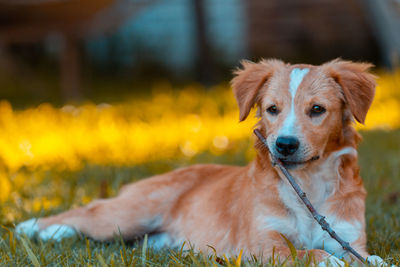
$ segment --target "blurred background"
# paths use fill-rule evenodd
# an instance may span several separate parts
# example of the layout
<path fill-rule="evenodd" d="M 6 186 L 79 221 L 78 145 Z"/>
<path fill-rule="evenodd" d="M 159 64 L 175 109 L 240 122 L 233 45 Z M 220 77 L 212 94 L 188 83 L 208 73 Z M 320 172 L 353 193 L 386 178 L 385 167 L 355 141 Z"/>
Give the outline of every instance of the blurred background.
<path fill-rule="evenodd" d="M 380 67 L 394 69 L 398 64 L 400 56 L 400 4 L 398 0 L 379 1 L 375 0 L 305 0 L 272 0 L 268 1 L 258 0 L 168 0 L 0 0 L 0 98 L 7 99 L 16 107 L 24 107 L 41 103 L 45 101 L 60 105 L 66 102 L 90 99 L 96 101 L 118 100 L 123 94 L 147 91 L 150 84 L 160 80 L 179 85 L 197 81 L 206 87 L 228 81 L 231 77 L 231 72 L 241 59 L 279 58 L 293 63 L 302 62 L 318 64 L 337 57 L 354 60 L 369 61 Z"/>
<path fill-rule="evenodd" d="M 387 146 L 397 152 L 398 134 L 396 130 L 400 125 L 400 29 L 400 0 L 394 0 L 171 0 L 0 0 L 0 204 L 0 224 L 10 224 L 33 213 L 41 215 L 87 202 L 96 197 L 106 197 L 115 193 L 122 184 L 150 175 L 197 162 L 244 164 L 254 157 L 252 145 L 251 130 L 256 121 L 253 116 L 244 123 L 238 124 L 238 110 L 229 86 L 232 70 L 238 66 L 241 59 L 279 58 L 292 63 L 308 63 L 319 64 L 338 57 L 356 61 L 369 61 L 378 66 L 373 70 L 380 76 L 376 99 L 364 126 L 357 125 L 363 131 L 380 129 L 391 132 L 385 138 L 391 144 Z M 370 138 L 383 138 L 378 134 Z"/>

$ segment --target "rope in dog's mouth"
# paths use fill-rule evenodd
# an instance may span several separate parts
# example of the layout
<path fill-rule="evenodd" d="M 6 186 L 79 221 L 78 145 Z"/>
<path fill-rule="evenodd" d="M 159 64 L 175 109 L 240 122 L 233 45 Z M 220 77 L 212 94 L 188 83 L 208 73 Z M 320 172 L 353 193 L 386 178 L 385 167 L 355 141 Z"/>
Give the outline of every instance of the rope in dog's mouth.
<path fill-rule="evenodd" d="M 318 213 L 314 207 L 306 196 L 306 193 L 302 190 L 293 177 L 284 166 L 281 160 L 276 158 L 270 151 L 266 140 L 258 129 L 255 129 L 254 132 L 255 134 L 267 149 L 269 151 L 272 161 L 273 166 L 277 166 L 287 179 L 295 191 L 307 208 L 311 213 L 313 217 L 319 224 L 324 231 L 325 231 L 342 246 L 343 249 L 351 253 L 363 263 L 367 263 L 367 260 L 351 247 L 349 243 L 340 238 L 325 219 L 325 217 Z"/>

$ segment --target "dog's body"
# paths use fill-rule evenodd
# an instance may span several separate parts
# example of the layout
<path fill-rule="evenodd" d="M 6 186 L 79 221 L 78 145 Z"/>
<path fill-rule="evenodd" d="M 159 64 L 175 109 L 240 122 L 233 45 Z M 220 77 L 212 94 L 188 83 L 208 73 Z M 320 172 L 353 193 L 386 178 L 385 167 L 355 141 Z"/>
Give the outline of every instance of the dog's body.
<path fill-rule="evenodd" d="M 271 164 L 268 150 L 256 140 L 257 155 L 255 160 L 245 167 L 210 165 L 197 165 L 150 178 L 125 186 L 116 198 L 95 201 L 87 206 L 65 212 L 55 216 L 26 221 L 17 227 L 17 232 L 29 235 L 37 234 L 44 240 L 51 238 L 60 239 L 78 232 L 98 240 L 109 240 L 120 233 L 126 240 L 148 233 L 156 233 L 151 241 L 157 247 L 178 245 L 187 240 L 197 249 L 206 251 L 211 245 L 220 253 L 234 254 L 243 249 L 246 254 L 262 255 L 267 258 L 271 256 L 273 250 L 282 258 L 290 256 L 290 251 L 282 234 L 290 240 L 298 250 L 298 257 L 312 254 L 319 263 L 332 255 L 349 259 L 350 255 L 334 240 L 329 237 L 313 219 L 284 177 Z M 289 65 L 277 60 L 269 60 L 258 63 L 243 62 L 243 69 L 237 71 L 232 84 L 240 109 L 240 119 L 244 120 L 253 106 L 257 104 L 260 120 L 258 127 L 267 138 L 269 150 L 282 160 L 315 206 L 318 211 L 327 216 L 327 220 L 338 234 L 352 245 L 362 256 L 367 257 L 364 213 L 366 192 L 359 174 L 356 150 L 360 137 L 352 127 L 353 117 L 363 123 L 374 94 L 375 84 L 374 77 L 366 72 L 371 65 L 337 60 L 320 66 L 302 65 Z"/>

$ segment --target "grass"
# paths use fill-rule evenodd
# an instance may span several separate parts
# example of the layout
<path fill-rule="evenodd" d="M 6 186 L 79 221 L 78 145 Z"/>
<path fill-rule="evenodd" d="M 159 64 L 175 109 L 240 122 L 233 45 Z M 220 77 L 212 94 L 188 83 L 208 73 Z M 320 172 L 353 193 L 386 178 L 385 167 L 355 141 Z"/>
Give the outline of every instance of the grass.
<path fill-rule="evenodd" d="M 121 185 L 158 173 L 197 162 L 211 162 L 243 165 L 247 161 L 245 155 L 236 149 L 234 153 L 219 156 L 209 153 L 203 153 L 191 158 L 183 158 L 174 160 L 151 162 L 133 167 L 103 166 L 87 165 L 79 171 L 70 171 L 53 169 L 39 170 L 24 169 L 25 177 L 30 177 L 20 191 L 2 204 L 0 212 L 0 221 L 2 225 L 0 232 L 0 266 L 140 266 L 237 266 L 240 261 L 236 255 L 227 260 L 204 253 L 198 253 L 193 250 L 186 251 L 165 249 L 160 251 L 155 251 L 150 247 L 136 242 L 127 243 L 118 238 L 111 242 L 102 243 L 87 239 L 77 240 L 71 239 L 58 243 L 50 242 L 44 243 L 39 241 L 23 239 L 17 240 L 13 233 L 13 223 L 33 217 L 48 215 L 85 203 L 96 197 L 106 197 L 116 194 Z M 367 218 L 368 249 L 371 254 L 377 254 L 391 263 L 400 265 L 400 188 L 400 130 L 392 131 L 373 131 L 363 132 L 364 140 L 360 148 L 360 163 L 365 185 L 369 193 L 367 201 Z M 242 261 L 242 266 L 264 266 L 281 265 L 270 261 L 264 262 L 259 259 L 253 259 L 247 262 Z M 250 141 L 246 139 L 237 145 L 245 147 L 251 146 Z M 308 265 L 299 259 L 296 263 L 300 265 Z"/>

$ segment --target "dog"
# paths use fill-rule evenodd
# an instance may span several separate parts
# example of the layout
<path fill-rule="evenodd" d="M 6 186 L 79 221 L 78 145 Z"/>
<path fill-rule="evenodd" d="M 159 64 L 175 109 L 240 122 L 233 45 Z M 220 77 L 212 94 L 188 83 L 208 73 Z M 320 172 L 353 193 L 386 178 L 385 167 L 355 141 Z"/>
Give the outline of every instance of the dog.
<path fill-rule="evenodd" d="M 339 259 L 354 260 L 351 255 L 326 233 L 313 218 L 282 174 L 272 165 L 269 151 L 289 169 L 318 211 L 327 216 L 326 220 L 337 233 L 364 257 L 379 264 L 386 264 L 379 256 L 370 256 L 367 251 L 364 214 L 366 193 L 357 162 L 357 147 L 362 138 L 353 127 L 355 120 L 363 124 L 374 96 L 376 83 L 375 76 L 368 72 L 372 65 L 337 59 L 318 66 L 303 64 L 290 65 L 274 58 L 257 62 L 242 61 L 231 83 L 239 107 L 240 121 L 246 120 L 252 107 L 256 107 L 259 121 L 256 126 L 267 139 L 268 149 L 259 140 L 255 140 L 256 158 L 245 167 L 207 164 L 178 169 L 165 174 L 157 175 L 123 187 L 115 198 L 96 200 L 86 206 L 64 212 L 58 215 L 25 221 L 16 226 L 16 234 L 48 240 L 58 240 L 80 234 L 102 241 L 113 239 L 116 234 L 127 240 L 149 234 L 149 242 L 156 248 L 177 246 L 187 240 L 197 249 L 205 251 L 210 245 L 220 253 L 237 254 L 243 249 L 245 255 L 262 255 L 265 259 L 277 254 L 282 260 L 292 256 L 285 237 L 294 245 L 299 258 L 311 257 L 322 266 L 332 265 L 345 266 Z"/>

